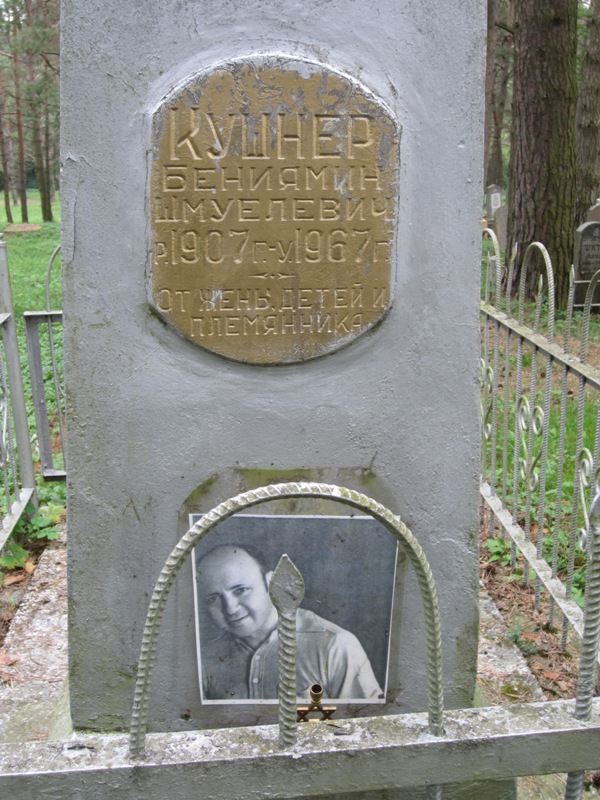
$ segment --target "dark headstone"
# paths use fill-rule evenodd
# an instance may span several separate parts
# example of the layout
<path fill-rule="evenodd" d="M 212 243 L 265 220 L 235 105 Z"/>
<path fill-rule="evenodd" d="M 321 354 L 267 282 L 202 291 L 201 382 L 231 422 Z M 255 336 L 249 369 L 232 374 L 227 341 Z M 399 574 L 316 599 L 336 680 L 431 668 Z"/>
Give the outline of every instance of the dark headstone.
<path fill-rule="evenodd" d="M 590 280 L 593 276 L 600 268 L 600 222 L 586 222 L 577 229 L 575 239 L 575 252 L 574 261 L 576 280 Z"/>
<path fill-rule="evenodd" d="M 599 202 L 589 209 L 586 218 L 586 222 L 600 222 L 600 202 Z"/>
<path fill-rule="evenodd" d="M 506 250 L 507 238 L 507 206 L 502 206 L 496 210 L 492 227 L 497 237 L 500 249 L 502 250 Z"/>
<path fill-rule="evenodd" d="M 574 264 L 576 288 L 575 293 L 575 306 L 583 305 L 587 288 L 591 279 L 600 268 L 600 222 L 586 222 L 577 229 L 575 236 L 575 245 Z"/>

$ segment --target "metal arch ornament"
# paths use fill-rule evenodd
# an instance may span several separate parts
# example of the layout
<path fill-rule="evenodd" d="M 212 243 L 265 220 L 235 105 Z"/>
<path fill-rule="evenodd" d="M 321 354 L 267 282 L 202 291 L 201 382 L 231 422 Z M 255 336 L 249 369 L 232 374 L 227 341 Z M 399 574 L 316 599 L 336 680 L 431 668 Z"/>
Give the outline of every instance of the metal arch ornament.
<path fill-rule="evenodd" d="M 365 512 L 378 521 L 399 540 L 414 568 L 421 593 L 425 622 L 429 729 L 433 736 L 443 735 L 443 699 L 441 627 L 436 588 L 426 556 L 413 534 L 397 515 L 373 499 L 359 492 L 335 485 L 312 482 L 297 482 L 265 486 L 239 494 L 218 505 L 206 514 L 183 535 L 167 559 L 160 574 L 151 598 L 143 633 L 132 710 L 129 743 L 129 758 L 136 760 L 144 757 L 150 679 L 155 662 L 161 620 L 170 589 L 178 573 L 195 546 L 220 522 L 245 509 L 271 500 L 301 497 L 325 497 Z"/>
<path fill-rule="evenodd" d="M 532 254 L 536 250 L 540 252 L 544 261 L 548 291 L 548 325 L 547 338 L 550 343 L 553 341 L 555 316 L 555 287 L 553 271 L 551 260 L 548 252 L 545 246 L 539 242 L 534 242 L 527 247 L 523 259 L 519 288 L 518 315 L 518 321 L 523 324 L 524 318 L 524 310 L 525 290 L 527 274 Z M 537 302 L 540 304 L 543 287 L 543 274 L 540 274 L 540 279 L 538 285 Z"/>
<path fill-rule="evenodd" d="M 583 448 L 580 452 L 577 461 L 577 468 L 579 475 L 579 486 L 581 506 L 584 519 L 584 525 L 578 529 L 578 544 L 583 553 L 587 552 L 589 539 L 588 532 L 590 528 L 590 517 L 588 509 L 588 494 L 586 490 L 593 484 L 593 494 L 595 498 L 600 492 L 600 468 L 597 464 L 594 469 L 594 457 L 588 448 Z M 589 553 L 589 559 L 593 557 L 593 553 Z"/>
<path fill-rule="evenodd" d="M 587 288 L 584 301 L 583 318 L 583 324 L 581 336 L 580 354 L 580 358 L 583 363 L 587 363 L 589 339 L 589 333 L 591 313 L 591 307 L 596 287 L 600 281 L 600 270 L 593 275 Z"/>
<path fill-rule="evenodd" d="M 531 430 L 532 434 L 537 437 L 541 436 L 543 432 L 545 417 L 543 409 L 537 404 L 532 412 L 528 398 L 523 394 L 519 400 L 518 415 L 521 448 L 524 454 L 519 459 L 520 472 L 522 479 L 527 481 L 530 490 L 534 492 L 539 482 L 539 474 L 537 468 L 538 463 L 541 457 L 541 448 L 534 457 L 529 452 L 527 433 Z"/>
<path fill-rule="evenodd" d="M 493 408 L 493 400 L 492 396 L 493 392 L 494 374 L 493 368 L 489 365 L 486 366 L 484 359 L 480 358 L 480 380 L 482 393 L 480 405 L 482 425 L 482 435 L 485 442 L 490 440 L 492 429 L 492 424 L 490 420 Z M 486 406 L 486 398 L 492 398 L 488 401 Z"/>
<path fill-rule="evenodd" d="M 497 306 L 501 293 L 502 277 L 506 269 L 502 263 L 499 244 L 496 233 L 487 226 L 482 233 L 483 238 L 487 235 L 489 239 L 491 239 L 494 251 L 493 257 L 488 253 L 486 265 L 486 284 L 485 292 L 487 301 L 489 297 L 490 276 L 489 275 L 490 261 L 494 258 L 495 272 L 494 270 L 495 284 L 495 297 Z"/>

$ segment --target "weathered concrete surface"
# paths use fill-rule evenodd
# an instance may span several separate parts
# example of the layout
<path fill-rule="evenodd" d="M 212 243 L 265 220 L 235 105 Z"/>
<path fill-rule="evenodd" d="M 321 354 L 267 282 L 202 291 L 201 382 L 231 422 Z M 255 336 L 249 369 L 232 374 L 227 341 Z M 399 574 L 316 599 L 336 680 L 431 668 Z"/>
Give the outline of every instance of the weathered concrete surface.
<path fill-rule="evenodd" d="M 494 780 L 557 768 L 562 771 L 588 769 L 596 763 L 600 746 L 600 699 L 596 699 L 589 724 L 576 721 L 573 701 L 450 711 L 445 716 L 445 735 L 437 738 L 429 734 L 426 713 L 360 719 L 300 726 L 296 745 L 282 750 L 279 746 L 277 725 L 194 733 L 151 734 L 142 763 L 129 761 L 126 736 L 83 735 L 66 742 L 0 745 L 0 785 L 3 795 L 25 800 L 31 797 L 64 799 L 80 797 L 84 786 L 86 798 L 125 797 L 132 799 L 191 796 L 200 789 L 203 797 L 236 800 L 240 797 L 275 798 L 322 796 L 325 785 L 329 795 L 410 787 L 413 783 L 451 784 L 461 780 L 489 779 Z"/>
<path fill-rule="evenodd" d="M 521 702 L 543 701 L 545 697 L 536 679 L 528 667 L 525 657 L 508 636 L 508 630 L 495 603 L 483 589 L 480 593 L 480 631 L 477 681 L 480 694 L 478 705 L 484 706 L 498 702 L 498 697 L 503 697 L 505 702 L 509 702 L 508 698 L 517 699 Z"/>
<path fill-rule="evenodd" d="M 0 742 L 6 744 L 71 738 L 66 701 L 67 675 L 66 642 L 66 562 L 64 540 L 47 550 L 41 560 L 26 596 L 17 613 L 10 634 L 0 653 L 16 659 L 13 664 L 2 668 L 3 681 L 0 685 Z M 489 689 L 491 696 L 499 696 L 505 683 L 527 687 L 530 699 L 542 699 L 541 692 L 523 657 L 507 636 L 506 628 L 495 606 L 483 591 L 481 597 L 481 632 L 479 648 L 478 682 L 483 688 L 479 705 L 486 706 L 485 691 Z M 564 796 L 564 776 L 546 775 L 519 779 L 519 800 L 561 800 Z M 85 750 L 67 750 L 68 742 L 54 745 L 53 752 L 65 753 L 68 763 L 77 764 L 86 754 Z M 480 786 L 463 795 L 478 800 L 482 795 Z M 597 790 L 590 790 L 589 798 L 599 796 Z M 378 792 L 374 797 L 383 799 L 383 794 Z"/>
<path fill-rule="evenodd" d="M 67 677 L 67 618 L 66 543 L 64 533 L 61 539 L 51 544 L 42 555 L 27 592 L 13 620 L 5 641 L 0 649 L 3 658 L 0 663 L 0 742 L 22 742 L 49 738 L 54 734 L 61 736 L 70 733 L 70 725 L 60 724 L 61 714 L 67 710 L 68 700 L 66 691 Z"/>
<path fill-rule="evenodd" d="M 478 313 L 483 99 L 484 6 L 475 0 L 438 4 L 435 12 L 411 0 L 378 0 L 374 3 L 260 0 L 256 3 L 166 0 L 158 4 L 64 0 L 61 20 L 63 257 L 66 390 L 69 420 L 70 688 L 75 727 L 115 731 L 126 727 L 148 595 L 178 535 L 179 512 L 187 498 L 217 475 L 218 497 L 200 493 L 195 511 L 204 511 L 233 494 L 290 473 L 301 479 L 351 484 L 398 512 L 423 545 L 436 578 L 444 626 L 444 654 L 448 704 L 457 706 L 471 703 L 475 684 L 477 633 Z M 343 350 L 301 365 L 266 367 L 235 364 L 186 342 L 148 308 L 146 282 L 150 236 L 149 156 L 152 115 L 172 88 L 217 63 L 258 53 L 298 56 L 351 75 L 383 102 L 402 128 L 397 244 L 393 259 L 394 304 L 383 321 Z M 190 574 L 179 579 L 165 615 L 151 714 L 152 730 L 196 728 L 206 719 L 198 700 Z M 391 653 L 401 675 L 388 711 L 425 708 L 423 624 L 417 583 L 408 571 L 399 575 L 400 623 Z M 230 724 L 245 721 L 239 710 Z"/>

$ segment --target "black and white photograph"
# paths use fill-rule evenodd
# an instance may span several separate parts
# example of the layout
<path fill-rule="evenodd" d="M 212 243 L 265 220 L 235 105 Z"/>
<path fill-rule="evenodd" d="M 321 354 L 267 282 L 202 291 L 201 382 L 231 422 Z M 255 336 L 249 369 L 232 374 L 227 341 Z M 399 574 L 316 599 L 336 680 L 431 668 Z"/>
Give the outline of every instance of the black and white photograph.
<path fill-rule="evenodd" d="M 311 685 L 321 684 L 324 699 L 345 703 L 385 703 L 397 551 L 397 540 L 376 521 L 368 517 L 253 515 L 240 514 L 223 521 L 196 546 L 193 559 L 194 593 L 199 681 L 202 703 L 277 703 L 278 690 L 278 660 L 277 613 L 269 595 L 269 584 L 281 555 L 287 553 L 302 575 L 306 590 L 297 612 L 297 694 L 300 701 L 308 700 Z M 190 515 L 190 526 L 201 517 L 195 514 Z"/>

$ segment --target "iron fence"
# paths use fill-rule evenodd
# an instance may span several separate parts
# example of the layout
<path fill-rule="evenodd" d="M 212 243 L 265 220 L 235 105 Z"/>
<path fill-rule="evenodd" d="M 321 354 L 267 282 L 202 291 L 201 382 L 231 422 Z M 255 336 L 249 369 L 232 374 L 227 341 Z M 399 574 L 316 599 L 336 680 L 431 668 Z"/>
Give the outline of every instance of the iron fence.
<path fill-rule="evenodd" d="M 543 244 L 533 243 L 524 254 L 517 299 L 511 298 L 514 258 L 507 264 L 503 263 L 495 234 L 487 229 L 487 262 L 484 269 L 481 309 L 482 369 L 482 439 L 481 470 L 482 523 L 490 537 L 502 537 L 511 543 L 511 561 L 513 568 L 520 554 L 523 559 L 523 580 L 533 586 L 536 610 L 541 610 L 544 589 L 549 599 L 543 606 L 548 625 L 554 626 L 557 609 L 561 612 L 561 646 L 565 649 L 570 629 L 581 638 L 583 630 L 585 585 L 590 554 L 587 534 L 590 500 L 598 491 L 598 469 L 600 450 L 600 373 L 600 346 L 590 342 L 590 331 L 600 326 L 591 314 L 592 301 L 600 273 L 596 274 L 588 286 L 583 312 L 574 311 L 574 276 L 571 270 L 567 311 L 556 312 L 554 301 L 554 277 L 550 258 Z M 544 263 L 534 302 L 526 302 L 525 291 L 532 263 L 535 258 Z"/>
<path fill-rule="evenodd" d="M 64 406 L 63 375 L 61 354 L 62 346 L 62 310 L 52 310 L 50 292 L 52 269 L 58 261 L 61 246 L 57 246 L 49 259 L 46 271 L 45 292 L 45 311 L 26 311 L 24 315 L 27 350 L 31 380 L 31 392 L 34 412 L 41 473 L 44 480 L 66 480 L 65 454 L 66 436 L 66 426 Z"/>
<path fill-rule="evenodd" d="M 2 479 L 2 493 L 0 497 L 0 552 L 4 546 L 29 503 L 36 503 L 35 479 L 21 371 L 6 252 L 5 242 L 0 239 L 0 328 L 2 332 L 2 346 L 0 350 L 0 468 Z"/>

